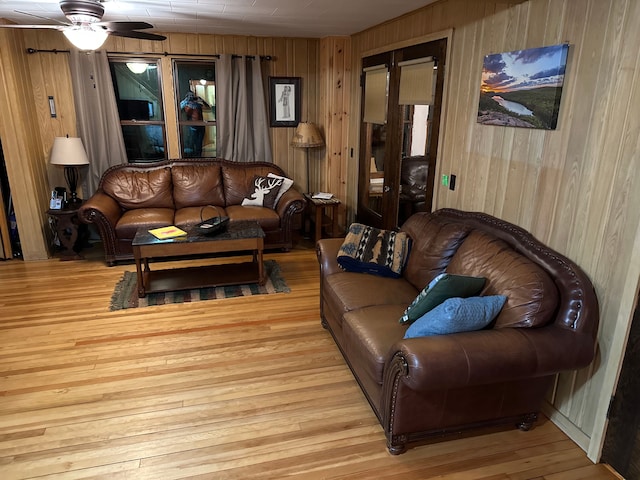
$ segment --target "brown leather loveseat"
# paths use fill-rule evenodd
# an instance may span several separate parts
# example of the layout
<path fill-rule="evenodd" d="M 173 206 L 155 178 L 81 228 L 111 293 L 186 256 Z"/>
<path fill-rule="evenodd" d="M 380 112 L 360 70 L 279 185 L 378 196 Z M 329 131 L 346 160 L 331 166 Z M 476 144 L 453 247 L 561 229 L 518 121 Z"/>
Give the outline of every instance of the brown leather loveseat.
<path fill-rule="evenodd" d="M 80 208 L 79 217 L 82 222 L 96 224 L 104 246 L 106 262 L 111 265 L 120 260 L 129 260 L 133 259 L 131 243 L 138 227 L 153 228 L 171 225 L 183 226 L 192 225 L 214 216 L 228 216 L 231 222 L 242 220 L 256 220 L 265 232 L 265 248 L 281 248 L 287 250 L 292 247 L 292 236 L 295 215 L 303 211 L 306 203 L 304 198 L 293 186 L 283 194 L 273 208 L 251 205 L 241 205 L 243 200 L 254 190 L 255 176 L 265 177 L 271 174 L 286 177 L 283 171 L 273 163 L 257 162 L 238 163 L 220 159 L 180 159 L 147 164 L 124 164 L 109 168 L 103 174 L 96 192 Z"/>
<path fill-rule="evenodd" d="M 532 427 L 557 373 L 586 367 L 594 358 L 599 317 L 598 303 L 591 281 L 575 263 L 544 245 L 523 229 L 486 214 L 445 209 L 430 213 L 416 213 L 400 228 L 413 240 L 408 260 L 400 279 L 342 270 L 336 259 L 343 239 L 322 239 L 317 244 L 321 275 L 320 305 L 323 326 L 330 331 L 385 431 L 389 451 L 394 455 L 404 452 L 408 443 L 447 433 L 458 432 L 474 427 L 511 423 L 526 431 Z M 476 331 L 403 339 L 408 326 L 398 323 L 405 309 L 433 278 L 443 273 L 484 277 L 487 281 L 480 295 L 507 295 L 507 300 L 497 317 L 488 327 Z"/>

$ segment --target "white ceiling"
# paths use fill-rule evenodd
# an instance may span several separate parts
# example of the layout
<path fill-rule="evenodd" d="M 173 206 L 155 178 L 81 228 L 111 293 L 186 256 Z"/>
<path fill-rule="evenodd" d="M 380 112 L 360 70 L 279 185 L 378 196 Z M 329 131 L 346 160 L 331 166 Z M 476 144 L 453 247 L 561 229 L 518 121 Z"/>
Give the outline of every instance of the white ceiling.
<path fill-rule="evenodd" d="M 104 0 L 105 12 L 103 21 L 143 21 L 153 24 L 155 28 L 149 32 L 176 32 L 319 38 L 328 36 L 353 34 L 436 1 L 432 0 L 179 0 L 175 1 L 151 0 Z M 67 21 L 58 6 L 58 0 L 0 0 L 0 17 L 21 24 L 56 23 L 15 12 L 16 10 L 61 21 Z"/>

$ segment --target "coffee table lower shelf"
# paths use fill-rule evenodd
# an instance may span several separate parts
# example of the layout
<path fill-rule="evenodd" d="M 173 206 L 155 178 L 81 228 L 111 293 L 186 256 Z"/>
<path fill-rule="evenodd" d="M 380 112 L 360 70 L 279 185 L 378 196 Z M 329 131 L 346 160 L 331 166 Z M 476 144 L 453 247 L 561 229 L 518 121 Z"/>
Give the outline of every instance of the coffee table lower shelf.
<path fill-rule="evenodd" d="M 215 265 L 168 269 L 142 272 L 144 288 L 137 293 L 142 297 L 149 293 L 153 293 L 211 287 L 255 283 L 263 285 L 265 279 L 261 277 L 261 270 L 256 262 L 247 262 L 245 263 L 235 263 L 220 265 Z"/>

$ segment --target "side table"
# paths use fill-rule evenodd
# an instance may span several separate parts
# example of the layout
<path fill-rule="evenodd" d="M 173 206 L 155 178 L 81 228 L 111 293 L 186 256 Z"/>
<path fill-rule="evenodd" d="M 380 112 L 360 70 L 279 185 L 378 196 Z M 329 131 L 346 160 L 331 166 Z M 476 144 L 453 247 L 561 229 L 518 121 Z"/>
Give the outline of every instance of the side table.
<path fill-rule="evenodd" d="M 74 205 L 69 205 L 62 209 L 51 209 L 47 210 L 47 215 L 53 219 L 56 233 L 61 245 L 64 249 L 61 253 L 60 261 L 83 259 L 84 257 L 78 253 L 81 249 L 81 242 L 78 242 L 80 229 L 87 226 L 80 223 L 77 213 L 82 203 Z"/>
<path fill-rule="evenodd" d="M 331 236 L 335 235 L 337 216 L 337 207 L 341 204 L 340 200 L 334 197 L 330 199 L 322 199 L 312 198 L 312 194 L 305 193 L 304 196 L 307 201 L 307 213 L 308 217 L 315 227 L 314 242 L 322 238 L 322 227 L 330 227 L 330 234 Z M 330 212 L 332 216 L 328 216 Z"/>

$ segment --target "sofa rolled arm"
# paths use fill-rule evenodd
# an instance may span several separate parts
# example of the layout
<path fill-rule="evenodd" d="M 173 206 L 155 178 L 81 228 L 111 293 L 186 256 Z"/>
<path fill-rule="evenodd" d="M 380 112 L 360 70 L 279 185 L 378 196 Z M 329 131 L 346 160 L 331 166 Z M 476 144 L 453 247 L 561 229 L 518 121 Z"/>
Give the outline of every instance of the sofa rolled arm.
<path fill-rule="evenodd" d="M 294 221 L 295 215 L 304 211 L 306 203 L 306 201 L 301 193 L 290 187 L 281 197 L 276 207 L 276 211 L 280 219 L 280 224 L 283 234 L 283 240 L 285 244 L 285 250 L 290 249 L 293 243 L 292 233 L 294 228 Z"/>
<path fill-rule="evenodd" d="M 85 223 L 99 223 L 104 222 L 114 229 L 117 221 L 122 215 L 122 210 L 119 204 L 110 196 L 102 192 L 98 191 L 83 203 L 79 210 L 78 215 L 81 221 Z"/>
<path fill-rule="evenodd" d="M 276 207 L 276 211 L 281 218 L 292 217 L 294 214 L 304 212 L 306 201 L 303 195 L 293 188 L 291 188 L 285 192 L 280 199 Z"/>
<path fill-rule="evenodd" d="M 105 259 L 108 265 L 112 267 L 115 263 L 117 250 L 116 224 L 122 214 L 122 209 L 118 203 L 111 197 L 99 190 L 80 207 L 78 214 L 80 221 L 90 224 L 95 224 L 103 243 L 103 247 L 105 251 Z"/>
<path fill-rule="evenodd" d="M 543 329 L 521 328 L 505 328 L 447 335 L 406 339 L 396 343 L 392 348 L 385 369 L 393 364 L 407 366 L 401 369 L 392 369 L 409 388 L 418 391 L 424 391 L 448 389 L 544 376 L 585 367 L 591 363 L 596 353 L 592 336 L 566 328 L 553 325 Z M 385 378 L 385 383 L 395 383 L 398 378 Z"/>
<path fill-rule="evenodd" d="M 316 242 L 316 252 L 320 266 L 321 275 L 324 276 L 343 271 L 337 262 L 337 254 L 344 240 L 341 238 L 329 238 L 325 239 L 321 239 Z"/>

